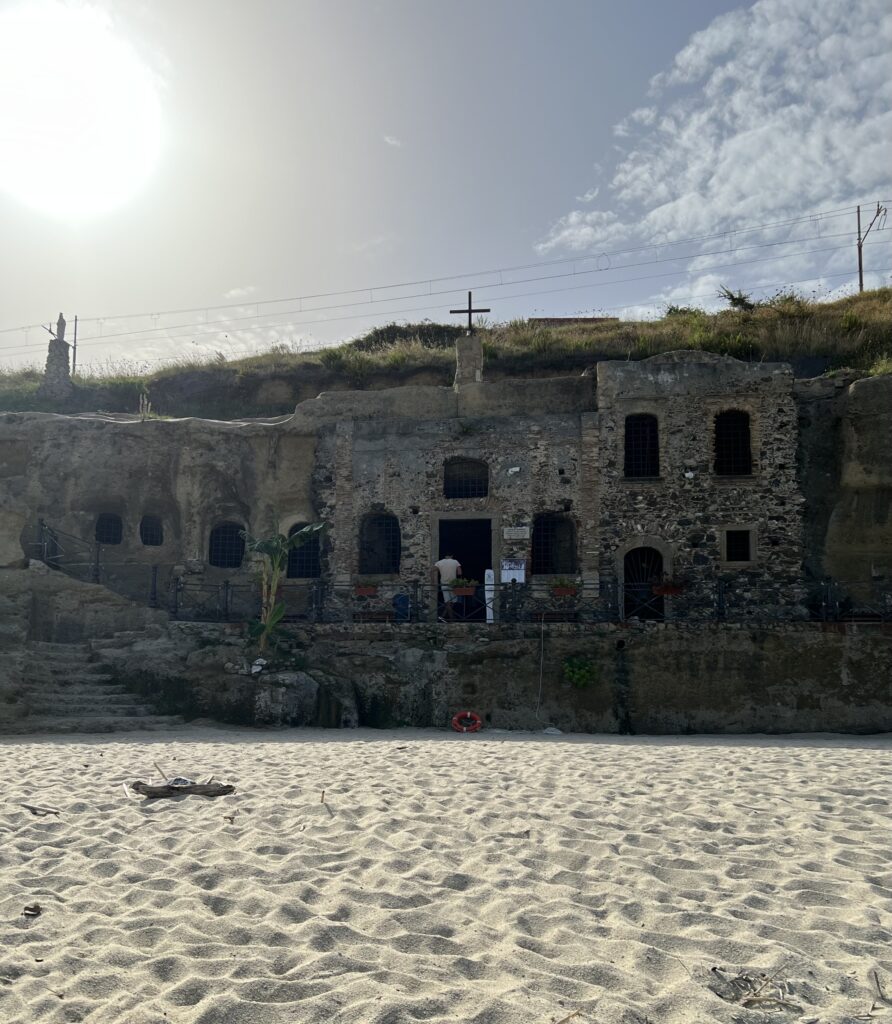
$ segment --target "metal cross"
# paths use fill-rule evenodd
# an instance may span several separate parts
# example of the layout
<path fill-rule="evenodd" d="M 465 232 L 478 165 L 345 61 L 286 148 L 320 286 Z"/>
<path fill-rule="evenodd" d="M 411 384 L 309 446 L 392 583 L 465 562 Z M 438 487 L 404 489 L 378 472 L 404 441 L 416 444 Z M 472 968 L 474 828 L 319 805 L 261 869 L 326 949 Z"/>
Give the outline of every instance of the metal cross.
<path fill-rule="evenodd" d="M 468 319 L 468 333 L 472 332 L 472 314 L 477 313 L 484 313 L 492 311 L 488 308 L 484 308 L 474 309 L 472 302 L 472 292 L 468 291 L 468 303 L 467 308 L 453 309 L 449 310 L 451 314 L 462 314 L 467 313 Z"/>

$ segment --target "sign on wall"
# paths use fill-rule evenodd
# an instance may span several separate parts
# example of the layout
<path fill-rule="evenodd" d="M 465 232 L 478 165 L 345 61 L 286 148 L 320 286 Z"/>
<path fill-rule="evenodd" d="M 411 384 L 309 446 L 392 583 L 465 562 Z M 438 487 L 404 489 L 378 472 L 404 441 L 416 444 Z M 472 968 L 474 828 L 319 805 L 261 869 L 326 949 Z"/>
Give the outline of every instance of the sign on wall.
<path fill-rule="evenodd" d="M 530 527 L 503 527 L 503 539 L 508 540 L 529 540 L 530 536 Z"/>
<path fill-rule="evenodd" d="M 500 567 L 500 579 L 502 583 L 511 583 L 509 582 L 525 583 L 526 562 L 522 559 L 502 559 Z"/>

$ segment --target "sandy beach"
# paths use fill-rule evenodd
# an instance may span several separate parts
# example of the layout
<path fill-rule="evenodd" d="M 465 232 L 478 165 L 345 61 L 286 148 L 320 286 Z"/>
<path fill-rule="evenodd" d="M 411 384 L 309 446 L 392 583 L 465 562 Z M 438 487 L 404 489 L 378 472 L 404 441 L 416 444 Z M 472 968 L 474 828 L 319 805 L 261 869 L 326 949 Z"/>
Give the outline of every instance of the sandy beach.
<path fill-rule="evenodd" d="M 274 732 L 197 727 L 157 734 L 0 740 L 0 1019 L 7 1024 L 86 1021 L 95 1024 L 247 1024 L 446 1021 L 482 1024 L 555 1024 L 562 1020 L 611 1024 L 794 1021 L 826 1024 L 892 1018 L 892 737 L 724 738 L 632 738 L 489 733 L 466 737 L 434 731 Z M 122 782 L 160 779 L 153 761 L 168 773 L 235 783 L 231 797 L 127 800 Z M 34 814 L 21 804 L 57 808 L 60 814 Z"/>

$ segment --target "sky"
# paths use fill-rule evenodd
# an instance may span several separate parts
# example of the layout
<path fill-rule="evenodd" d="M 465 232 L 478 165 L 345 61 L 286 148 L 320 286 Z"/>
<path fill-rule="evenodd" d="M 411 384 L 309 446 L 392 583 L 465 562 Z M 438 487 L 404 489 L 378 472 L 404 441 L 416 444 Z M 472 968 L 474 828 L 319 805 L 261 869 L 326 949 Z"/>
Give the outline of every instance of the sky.
<path fill-rule="evenodd" d="M 78 314 L 79 363 L 84 372 L 157 368 L 167 361 L 217 353 L 234 358 L 278 343 L 300 351 L 343 341 L 384 322 L 453 321 L 470 288 L 491 323 L 532 316 L 656 316 L 670 304 L 716 307 L 721 285 L 765 297 L 787 287 L 829 298 L 857 289 L 856 203 L 867 227 L 878 203 L 892 203 L 892 9 L 887 0 L 626 0 L 251 0 L 0 0 L 0 367 L 43 363 L 48 336 L 41 324 Z M 864 246 L 867 288 L 892 281 L 892 227 L 879 219 Z"/>

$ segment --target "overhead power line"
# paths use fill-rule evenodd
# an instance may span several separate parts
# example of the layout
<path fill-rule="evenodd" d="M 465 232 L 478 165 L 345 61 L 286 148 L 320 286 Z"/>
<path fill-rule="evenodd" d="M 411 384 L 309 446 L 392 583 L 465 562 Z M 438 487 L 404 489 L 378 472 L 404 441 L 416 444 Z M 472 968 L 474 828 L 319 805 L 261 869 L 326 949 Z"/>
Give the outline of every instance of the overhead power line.
<path fill-rule="evenodd" d="M 150 342 L 162 342 L 188 336 L 202 337 L 221 334 L 227 330 L 263 329 L 281 326 L 309 325 L 372 317 L 373 313 L 367 309 L 360 313 L 299 320 L 273 321 L 250 328 L 234 326 L 246 322 L 264 319 L 363 307 L 384 302 L 396 302 L 411 299 L 453 294 L 456 289 L 444 289 L 381 299 L 289 310 L 227 318 L 223 320 L 176 324 L 88 337 L 79 340 L 79 348 L 90 345 L 106 344 L 117 339 L 140 339 Z M 684 268 L 658 274 L 639 275 L 559 288 L 504 294 L 492 297 L 499 301 L 503 300 L 659 279 L 690 273 L 702 273 L 760 263 L 844 250 L 847 245 L 816 248 L 711 266 Z M 575 271 L 522 278 L 500 284 L 478 284 L 475 291 L 490 291 L 522 284 L 581 277 L 606 271 L 593 269 L 585 271 Z M 683 260 L 690 263 L 711 255 L 720 255 L 725 249 L 687 256 L 645 261 L 613 268 L 619 270 Z M 819 236 L 782 242 L 762 243 L 731 251 L 742 251 L 819 240 Z M 2 354 L 20 354 L 44 348 L 42 344 L 14 345 L 0 348 Z M 393 315 L 403 312 L 421 311 L 440 307 L 428 304 L 404 310 L 388 310 L 382 315 Z M 849 236 L 847 232 L 820 238 L 824 240 Z M 888 242 L 868 243 L 867 248 Z M 146 338 L 145 335 L 161 335 L 155 338 Z"/>
<path fill-rule="evenodd" d="M 847 245 L 802 251 L 797 253 L 779 255 L 697 268 L 694 272 L 686 269 L 605 282 L 589 282 L 583 285 L 574 285 L 557 288 L 520 292 L 499 296 L 500 299 L 522 298 L 605 287 L 616 284 L 672 277 L 692 272 L 702 274 L 744 265 L 751 265 L 812 254 L 845 250 Z M 441 308 L 441 303 L 436 303 L 383 311 L 377 314 L 367 312 L 355 313 L 315 320 L 291 320 L 242 329 L 247 330 L 281 328 L 333 323 L 354 319 L 373 319 L 377 317 L 392 317 L 407 313 L 426 312 Z M 195 332 L 191 330 L 184 334 L 175 334 L 149 340 L 150 343 L 162 343 L 189 336 L 195 338 Z M 2 355 L 20 355 L 38 348 L 42 351 L 42 346 L 31 346 L 25 349 L 0 349 Z M 223 328 L 200 332 L 197 337 L 211 339 L 223 333 Z M 809 281 L 850 276 L 850 271 L 837 274 L 816 276 L 804 280 Z M 94 339 L 87 344 L 100 345 L 112 340 L 110 336 Z M 891 240 L 866 244 L 865 248 L 892 244 Z M 623 307 L 606 307 L 611 308 L 631 308 L 649 304 L 636 302 Z M 803 283 L 795 281 L 786 281 L 781 286 Z M 277 315 L 291 315 L 286 310 Z"/>
<path fill-rule="evenodd" d="M 773 291 L 798 285 L 808 284 L 817 281 L 827 281 L 852 275 L 847 271 L 841 273 L 817 276 L 793 281 L 787 280 L 760 285 L 753 288 L 751 294 L 769 294 Z M 667 307 L 667 298 L 656 301 L 643 301 L 620 305 L 592 307 L 573 315 L 585 313 L 610 312 L 646 308 L 657 309 Z M 715 297 L 714 291 L 681 295 L 672 295 L 672 304 L 676 304 Z M 182 357 L 169 355 L 154 357 L 139 357 L 133 361 L 137 364 L 166 362 L 174 364 Z M 260 352 L 243 349 L 229 349 L 229 351 L 243 358 L 247 358 L 261 354 Z M 107 366 L 108 360 L 101 362 L 85 363 L 84 367 Z M 408 312 L 439 308 L 439 306 L 416 307 Z M 389 313 L 379 313 L 373 315 L 380 317 L 392 315 Z"/>
<path fill-rule="evenodd" d="M 819 221 L 851 214 L 857 210 L 856 205 L 843 208 L 821 211 L 767 223 L 723 229 L 700 235 L 676 239 L 657 239 L 648 243 L 621 249 L 564 257 L 553 260 L 530 263 L 380 285 L 375 285 L 272 299 L 235 302 L 230 304 L 204 305 L 168 310 L 155 310 L 139 313 L 129 313 L 80 319 L 80 324 L 195 313 L 297 302 L 304 302 L 335 297 L 379 292 L 424 285 L 432 286 L 448 281 L 457 281 L 555 266 L 583 263 L 587 261 L 606 259 L 663 248 L 705 241 L 711 239 L 744 235 L 755 232 Z M 42 323 L 0 329 L 0 334 L 39 329 Z M 466 284 L 456 288 L 430 294 L 443 294 L 452 291 L 466 290 Z M 696 258 L 697 253 L 690 256 L 668 257 L 668 259 Z M 764 244 L 784 244 L 797 240 L 789 239 L 784 242 Z M 735 245 L 734 249 L 750 248 Z M 645 262 L 662 262 L 665 260 L 653 260 Z M 400 296 L 392 298 L 407 298 L 411 296 Z M 370 301 L 388 301 L 386 297 L 379 300 Z"/>

